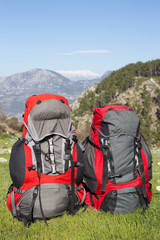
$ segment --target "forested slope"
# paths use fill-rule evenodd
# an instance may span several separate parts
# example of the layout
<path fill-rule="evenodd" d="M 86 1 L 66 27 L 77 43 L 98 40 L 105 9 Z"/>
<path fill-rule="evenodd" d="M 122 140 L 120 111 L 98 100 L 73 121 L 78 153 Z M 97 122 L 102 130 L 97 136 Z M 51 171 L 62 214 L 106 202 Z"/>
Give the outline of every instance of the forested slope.
<path fill-rule="evenodd" d="M 158 144 L 160 136 L 160 59 L 151 61 L 145 63 L 139 62 L 135 64 L 130 64 L 114 72 L 108 77 L 103 80 L 98 84 L 94 87 L 84 93 L 82 97 L 79 98 L 77 106 L 73 108 L 73 117 L 74 123 L 78 129 L 77 132 L 82 140 L 88 133 L 94 107 L 99 106 L 101 107 L 105 105 L 114 104 L 126 104 L 134 108 L 137 112 L 141 121 L 141 130 L 143 134 L 147 140 L 149 144 Z"/>

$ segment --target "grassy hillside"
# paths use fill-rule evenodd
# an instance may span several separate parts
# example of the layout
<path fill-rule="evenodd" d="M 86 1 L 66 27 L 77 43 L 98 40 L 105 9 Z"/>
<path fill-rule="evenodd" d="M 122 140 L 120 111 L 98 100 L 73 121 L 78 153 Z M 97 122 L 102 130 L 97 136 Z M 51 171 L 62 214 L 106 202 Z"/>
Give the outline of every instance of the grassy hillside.
<path fill-rule="evenodd" d="M 157 60 L 148 62 L 145 63 L 139 62 L 135 64 L 130 64 L 125 67 L 118 70 L 114 72 L 108 77 L 103 80 L 93 88 L 91 88 L 84 93 L 82 97 L 79 98 L 78 103 L 73 109 L 73 117 L 74 123 L 78 129 L 77 133 L 82 140 L 88 132 L 90 123 L 92 119 L 92 112 L 94 108 L 98 106 L 101 107 L 105 105 L 114 104 L 126 104 L 130 106 L 136 110 L 138 114 L 141 121 L 141 130 L 143 134 L 148 141 L 149 144 L 160 144 L 160 81 L 160 60 Z"/>
<path fill-rule="evenodd" d="M 12 239 L 15 240 L 25 240 L 29 239 L 40 240 L 44 239 L 48 240 L 52 239 L 65 240 L 102 240 L 111 239 L 140 240 L 138 239 L 155 240 L 160 239 L 160 206 L 159 208 L 160 200 L 160 195 L 156 189 L 157 185 L 160 184 L 160 166 L 157 164 L 160 160 L 160 150 L 157 149 L 152 150 L 153 156 L 153 181 L 152 179 L 153 197 L 151 203 L 145 214 L 145 217 L 141 215 L 142 209 L 137 209 L 134 213 L 120 214 L 115 214 L 99 212 L 95 210 L 87 209 L 84 213 L 82 208 L 75 216 L 72 216 L 65 214 L 61 217 L 54 218 L 48 221 L 48 228 L 43 221 L 37 221 L 28 228 L 24 227 L 23 222 L 19 222 L 13 218 L 6 205 L 6 193 L 11 181 L 9 174 L 8 163 L 0 163 L 0 238 L 2 240 Z M 9 146 L 8 151 L 11 146 L 10 138 L 4 139 L 5 146 Z M 9 153 L 5 154 L 0 154 L 0 157 L 4 157 L 9 158 Z M 3 144 L 1 140 L 1 145 Z"/>

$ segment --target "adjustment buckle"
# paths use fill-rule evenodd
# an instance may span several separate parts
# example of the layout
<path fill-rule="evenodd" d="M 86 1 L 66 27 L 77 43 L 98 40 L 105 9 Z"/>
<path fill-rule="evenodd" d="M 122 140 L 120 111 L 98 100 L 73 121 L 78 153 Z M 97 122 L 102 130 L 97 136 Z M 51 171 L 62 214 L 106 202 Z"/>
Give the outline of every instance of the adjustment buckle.
<path fill-rule="evenodd" d="M 109 147 L 109 139 L 103 138 L 101 139 L 102 145 L 102 146 L 105 150 L 106 149 Z"/>
<path fill-rule="evenodd" d="M 35 150 L 37 154 L 40 154 L 41 152 L 40 144 L 38 143 L 36 143 L 35 146 Z"/>

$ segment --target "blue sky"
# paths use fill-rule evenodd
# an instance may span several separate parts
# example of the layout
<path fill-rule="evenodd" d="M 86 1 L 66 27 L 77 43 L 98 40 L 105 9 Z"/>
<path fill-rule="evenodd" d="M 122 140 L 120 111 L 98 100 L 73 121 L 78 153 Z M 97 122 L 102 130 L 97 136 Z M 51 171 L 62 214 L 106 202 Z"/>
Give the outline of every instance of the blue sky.
<path fill-rule="evenodd" d="M 160 21 L 160 0 L 80 0 L 4 0 L 0 0 L 0 76 L 6 76 L 36 68 L 49 69 L 54 71 L 59 70 L 82 70 L 87 69 L 97 73 L 103 74 L 106 70 L 116 70 L 130 63 L 134 63 L 140 61 L 144 62 L 150 60 L 160 58 L 160 33 L 159 29 Z"/>

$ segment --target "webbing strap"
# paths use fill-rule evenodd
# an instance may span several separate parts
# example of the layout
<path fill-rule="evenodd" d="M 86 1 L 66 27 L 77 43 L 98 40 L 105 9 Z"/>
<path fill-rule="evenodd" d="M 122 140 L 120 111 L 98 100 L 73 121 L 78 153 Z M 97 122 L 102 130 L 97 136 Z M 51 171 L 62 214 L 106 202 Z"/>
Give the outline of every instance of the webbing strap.
<path fill-rule="evenodd" d="M 37 174 L 40 182 L 40 173 L 42 172 L 41 159 L 41 150 L 40 143 L 37 143 L 37 141 L 33 147 L 33 149 L 35 153 L 37 164 Z"/>
<path fill-rule="evenodd" d="M 13 217 L 17 217 L 17 212 L 15 204 L 14 192 L 13 190 L 11 198 L 12 206 L 12 211 Z"/>
<path fill-rule="evenodd" d="M 41 210 L 42 217 L 46 225 L 48 226 L 48 225 L 45 218 L 42 206 L 41 197 L 40 182 L 40 175 L 42 171 L 41 158 L 41 149 L 40 144 L 39 142 L 35 142 L 35 146 L 34 144 L 33 149 L 35 153 L 37 164 L 37 175 L 39 179 L 39 183 L 38 187 L 39 197 L 40 210 Z"/>
<path fill-rule="evenodd" d="M 74 214 L 74 210 L 75 200 L 74 192 L 75 194 L 74 183 L 74 162 L 71 154 L 71 192 L 72 196 L 71 201 L 71 213 Z"/>
<path fill-rule="evenodd" d="M 71 163 L 71 191 L 69 191 L 69 195 L 71 195 L 70 202 L 69 200 L 69 205 L 68 209 L 69 213 L 74 214 L 75 198 L 74 180 L 74 168 L 75 166 L 71 152 L 71 146 L 70 139 L 66 139 L 65 148 L 65 154 L 64 158 L 65 162 L 65 171 L 67 171 L 69 166 L 69 160 Z"/>
<path fill-rule="evenodd" d="M 143 195 L 143 192 L 141 187 L 136 187 L 137 193 L 138 194 L 141 205 L 142 206 L 144 211 L 147 209 L 147 205 Z"/>
<path fill-rule="evenodd" d="M 102 148 L 93 143 L 94 142 L 90 140 L 88 136 L 86 140 L 87 141 L 94 147 L 101 151 L 104 150 Z"/>
<path fill-rule="evenodd" d="M 79 186 L 75 187 L 75 189 L 76 190 L 80 191 L 78 190 L 83 189 L 84 192 L 83 197 L 80 203 L 78 204 L 81 206 L 82 206 L 85 200 L 86 196 L 86 191 L 84 187 L 82 186 Z"/>
<path fill-rule="evenodd" d="M 141 139 L 139 139 L 138 144 L 138 154 L 140 166 L 140 170 L 142 179 L 142 190 L 144 198 L 147 199 L 146 186 L 145 174 L 143 161 L 141 151 L 142 146 L 141 141 Z"/>
<path fill-rule="evenodd" d="M 68 139 L 66 139 L 65 148 L 65 153 L 64 157 L 65 163 L 65 170 L 64 168 L 65 172 L 68 170 L 69 166 L 69 162 L 71 159 L 71 149 L 70 140 Z"/>
<path fill-rule="evenodd" d="M 109 148 L 107 147 L 108 148 L 104 148 L 102 152 L 103 156 L 103 169 L 102 184 L 102 192 L 105 192 L 106 184 L 108 184 L 108 164 L 109 152 Z"/>
<path fill-rule="evenodd" d="M 25 192 L 25 190 L 17 189 L 16 189 L 12 192 L 11 199 L 12 207 L 12 211 L 13 217 L 17 217 L 17 212 L 15 204 L 15 193 L 19 193 L 20 194 Z"/>
<path fill-rule="evenodd" d="M 78 167 L 77 172 L 76 180 L 76 184 L 78 185 L 83 182 L 84 170 L 84 155 L 85 149 L 84 147 L 78 139 L 77 136 L 74 135 L 73 138 L 72 138 L 76 145 L 77 158 L 77 162 L 74 162 L 74 166 L 77 167 Z"/>
<path fill-rule="evenodd" d="M 25 220 L 24 218 L 24 222 L 25 226 L 29 227 L 31 224 L 32 221 L 33 223 L 33 212 L 34 206 L 38 193 L 38 186 L 36 186 L 33 192 L 33 197 L 30 207 L 29 213 L 27 217 L 26 218 Z"/>
<path fill-rule="evenodd" d="M 76 135 L 73 135 L 72 140 L 73 138 L 73 140 L 79 147 L 84 154 L 85 150 L 85 149 L 81 142 L 79 141 Z"/>

